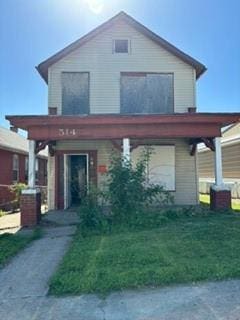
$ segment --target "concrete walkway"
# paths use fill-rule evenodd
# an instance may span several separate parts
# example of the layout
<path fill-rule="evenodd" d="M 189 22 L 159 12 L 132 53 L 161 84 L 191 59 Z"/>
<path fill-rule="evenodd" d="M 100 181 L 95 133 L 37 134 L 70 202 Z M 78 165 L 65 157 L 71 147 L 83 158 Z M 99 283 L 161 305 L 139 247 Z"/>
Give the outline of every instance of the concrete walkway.
<path fill-rule="evenodd" d="M 62 212 L 61 218 L 56 211 L 44 217 L 44 237 L 34 242 L 21 253 L 12 260 L 10 264 L 0 271 L 0 319 L 7 320 L 86 320 L 176 320 L 184 319 L 209 320 L 221 319 L 240 320 L 240 280 L 206 283 L 198 285 L 179 286 L 112 293 L 105 300 L 95 295 L 85 295 L 74 297 L 65 297 L 59 298 L 47 296 L 49 278 L 55 270 L 69 244 L 71 237 L 75 230 L 78 219 L 75 213 Z"/>
<path fill-rule="evenodd" d="M 1 297 L 0 308 L 0 319 L 9 320 L 89 320 L 221 320 L 240 320 L 240 281 L 225 281 L 227 282 L 209 283 L 196 286 L 181 286 L 151 290 L 128 291 L 112 294 L 104 300 L 94 295 L 85 295 L 74 297 L 66 297 L 58 298 L 41 295 L 37 296 L 35 291 L 32 295 L 27 296 L 21 295 L 4 298 Z"/>
<path fill-rule="evenodd" d="M 0 234 L 6 233 L 16 233 L 20 228 L 20 212 L 15 212 L 17 213 L 8 214 L 1 217 L 0 218 Z"/>

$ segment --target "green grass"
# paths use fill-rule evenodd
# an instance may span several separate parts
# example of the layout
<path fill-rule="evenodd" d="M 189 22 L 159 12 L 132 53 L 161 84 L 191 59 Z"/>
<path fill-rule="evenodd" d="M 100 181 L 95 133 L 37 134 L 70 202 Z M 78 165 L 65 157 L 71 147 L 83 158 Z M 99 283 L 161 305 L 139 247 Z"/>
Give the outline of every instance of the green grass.
<path fill-rule="evenodd" d="M 240 277 L 240 256 L 239 252 L 240 242 L 240 217 L 235 214 L 222 214 L 214 213 L 208 215 L 180 217 L 160 223 L 156 223 L 156 227 L 148 228 L 145 223 L 141 228 L 129 230 L 126 226 L 125 230 L 114 230 L 109 234 L 89 234 L 82 238 L 79 228 L 72 243 L 59 268 L 50 281 L 50 294 L 58 295 L 90 293 L 107 293 L 114 290 L 119 290 L 127 288 L 151 287 L 205 280 L 215 280 Z"/>
<path fill-rule="evenodd" d="M 199 198 L 201 203 L 206 204 L 210 204 L 210 196 L 206 194 L 200 194 Z M 232 209 L 235 210 L 240 211 L 240 201 L 238 200 L 232 199 Z"/>
<path fill-rule="evenodd" d="M 20 235 L 14 234 L 10 234 L 8 233 L 0 235 L 0 268 L 4 266 L 9 260 L 32 241 L 40 237 L 42 232 L 38 229 L 36 229 L 31 236 Z"/>
<path fill-rule="evenodd" d="M 4 216 L 8 213 L 7 212 L 2 210 L 1 208 L 0 211 L 0 217 Z"/>

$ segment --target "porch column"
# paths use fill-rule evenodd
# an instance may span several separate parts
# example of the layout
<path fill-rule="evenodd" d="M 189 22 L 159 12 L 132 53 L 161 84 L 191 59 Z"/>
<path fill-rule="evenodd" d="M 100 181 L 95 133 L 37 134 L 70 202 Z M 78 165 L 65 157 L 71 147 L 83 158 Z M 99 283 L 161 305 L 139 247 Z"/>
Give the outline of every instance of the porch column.
<path fill-rule="evenodd" d="M 123 141 L 123 154 L 124 162 L 126 162 L 130 161 L 130 139 L 128 138 L 124 138 Z"/>
<path fill-rule="evenodd" d="M 221 137 L 216 137 L 214 142 L 215 144 L 215 184 L 211 187 L 210 192 L 210 205 L 211 209 L 215 210 L 222 209 L 227 209 L 231 208 L 231 191 L 225 186 L 223 182 L 222 163 Z"/>
<path fill-rule="evenodd" d="M 220 137 L 216 137 L 215 140 L 215 186 L 219 188 L 223 187 L 223 183 L 222 168 L 222 154 L 221 145 L 221 141 Z"/>
<path fill-rule="evenodd" d="M 21 222 L 21 226 L 29 227 L 36 225 L 40 221 L 41 217 L 41 194 L 40 189 L 36 188 L 35 183 L 35 167 L 36 163 L 35 146 L 35 140 L 29 140 L 29 149 L 28 172 L 28 188 L 22 191 L 20 200 Z"/>
<path fill-rule="evenodd" d="M 30 189 L 36 188 L 35 187 L 35 169 L 36 163 L 35 146 L 35 141 L 33 140 L 29 140 L 29 153 L 28 170 L 28 185 Z"/>

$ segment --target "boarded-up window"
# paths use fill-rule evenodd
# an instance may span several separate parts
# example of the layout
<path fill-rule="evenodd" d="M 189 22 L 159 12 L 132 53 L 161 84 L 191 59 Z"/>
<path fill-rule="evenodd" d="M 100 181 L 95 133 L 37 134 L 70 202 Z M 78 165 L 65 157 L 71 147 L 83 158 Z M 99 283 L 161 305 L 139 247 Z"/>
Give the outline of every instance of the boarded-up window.
<path fill-rule="evenodd" d="M 62 114 L 65 115 L 89 114 L 89 73 L 85 72 L 63 72 L 62 75 Z"/>
<path fill-rule="evenodd" d="M 145 74 L 147 73 L 126 74 L 122 73 L 121 78 L 121 113 L 128 114 L 160 114 L 173 113 L 174 111 L 173 82 L 173 74 Z"/>
<path fill-rule="evenodd" d="M 175 191 L 175 146 L 166 146 L 160 145 L 162 146 L 140 146 L 133 150 L 131 154 L 131 158 L 134 166 L 140 158 L 144 150 L 149 148 L 150 152 L 150 158 L 148 163 L 146 175 L 148 180 L 150 184 L 154 184 L 163 186 L 166 190 L 171 191 Z"/>

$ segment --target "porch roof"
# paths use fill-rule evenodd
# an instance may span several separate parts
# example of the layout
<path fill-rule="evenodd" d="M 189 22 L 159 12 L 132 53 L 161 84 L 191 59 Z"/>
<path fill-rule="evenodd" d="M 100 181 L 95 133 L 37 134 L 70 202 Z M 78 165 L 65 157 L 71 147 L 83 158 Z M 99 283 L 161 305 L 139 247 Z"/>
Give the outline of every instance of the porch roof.
<path fill-rule="evenodd" d="M 95 115 L 73 115 L 69 116 L 65 115 L 11 115 L 5 116 L 12 126 L 23 129 L 28 131 L 28 138 L 36 140 L 58 140 L 95 139 L 120 139 L 125 137 L 132 138 L 159 138 L 184 137 L 188 138 L 205 137 L 212 137 L 221 136 L 221 128 L 233 123 L 240 122 L 240 113 L 174 113 L 176 114 L 132 115 L 107 114 Z"/>

